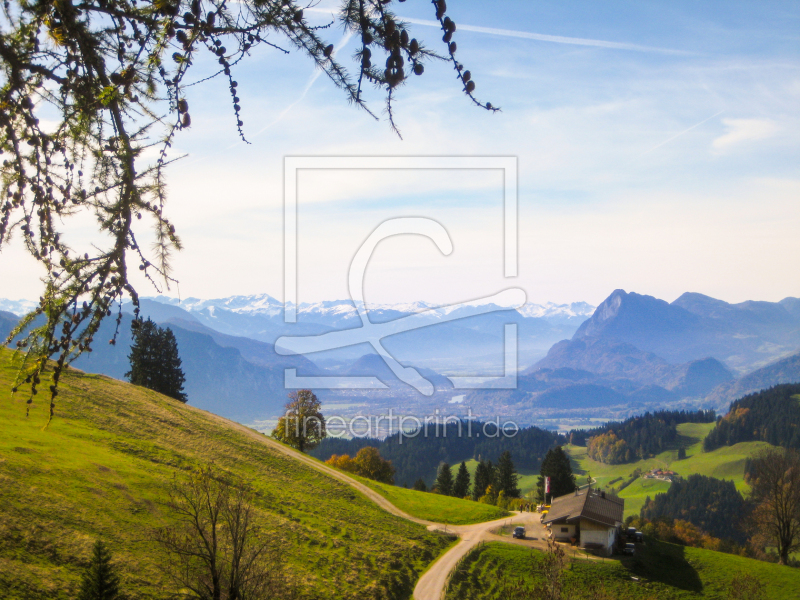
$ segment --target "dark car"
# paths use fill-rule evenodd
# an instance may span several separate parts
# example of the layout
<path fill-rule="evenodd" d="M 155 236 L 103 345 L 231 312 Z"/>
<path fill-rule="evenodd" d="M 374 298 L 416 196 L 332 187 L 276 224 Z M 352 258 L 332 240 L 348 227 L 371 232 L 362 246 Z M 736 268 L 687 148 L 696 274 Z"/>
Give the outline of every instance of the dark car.
<path fill-rule="evenodd" d="M 514 529 L 513 534 L 512 533 L 513 538 L 524 539 L 525 539 L 526 532 L 524 527 L 519 526 Z"/>
<path fill-rule="evenodd" d="M 627 538 L 630 539 L 634 539 L 637 531 L 635 527 L 628 527 L 625 533 Z"/>
<path fill-rule="evenodd" d="M 640 531 L 636 531 L 634 538 L 634 541 L 638 543 L 642 543 L 643 541 L 643 533 Z"/>
<path fill-rule="evenodd" d="M 632 555 L 631 556 L 635 554 L 635 544 L 633 543 L 626 543 L 624 548 L 623 549 L 623 554 L 630 555 Z"/>

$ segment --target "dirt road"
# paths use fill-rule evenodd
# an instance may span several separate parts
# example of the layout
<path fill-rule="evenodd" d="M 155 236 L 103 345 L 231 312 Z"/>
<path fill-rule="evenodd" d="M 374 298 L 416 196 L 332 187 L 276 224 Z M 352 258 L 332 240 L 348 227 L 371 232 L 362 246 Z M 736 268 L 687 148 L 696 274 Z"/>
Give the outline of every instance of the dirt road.
<path fill-rule="evenodd" d="M 460 542 L 439 558 L 422 576 L 415 587 L 413 596 L 415 600 L 439 600 L 443 597 L 448 578 L 460 559 L 478 544 L 483 541 L 497 541 L 515 543 L 531 547 L 546 548 L 546 543 L 543 539 L 544 529 L 540 522 L 541 515 L 534 513 L 516 513 L 515 515 L 499 520 L 471 525 L 448 527 L 446 531 L 458 534 L 461 538 Z M 492 532 L 505 524 L 522 525 L 526 527 L 527 540 L 513 540 L 510 535 L 498 535 Z M 440 525 L 427 527 L 431 529 L 445 529 Z"/>
<path fill-rule="evenodd" d="M 420 578 L 414 590 L 414 600 L 439 600 L 443 597 L 448 577 L 460 559 L 464 556 L 481 541 L 500 541 L 525 545 L 531 547 L 546 548 L 546 543 L 543 539 L 544 529 L 540 523 L 540 515 L 536 513 L 520 513 L 499 520 L 471 525 L 448 526 L 416 518 L 402 511 L 377 492 L 351 477 L 252 429 L 207 412 L 210 417 L 238 430 L 249 437 L 267 445 L 271 448 L 354 488 L 389 513 L 425 526 L 430 530 L 439 530 L 457 534 L 462 540 L 439 558 Z M 512 523 L 526 526 L 528 540 L 514 540 L 508 535 L 502 536 L 492 533 L 503 525 Z"/>

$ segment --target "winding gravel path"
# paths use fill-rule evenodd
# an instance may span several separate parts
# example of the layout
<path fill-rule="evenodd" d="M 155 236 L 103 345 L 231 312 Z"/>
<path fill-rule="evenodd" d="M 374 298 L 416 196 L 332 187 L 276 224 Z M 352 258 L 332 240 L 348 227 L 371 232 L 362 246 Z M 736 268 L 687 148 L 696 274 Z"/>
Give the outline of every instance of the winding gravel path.
<path fill-rule="evenodd" d="M 212 418 L 243 433 L 253 439 L 265 444 L 271 448 L 354 488 L 383 509 L 392 514 L 427 527 L 431 531 L 444 531 L 458 535 L 461 539 L 458 543 L 436 560 L 420 578 L 415 587 L 413 596 L 415 600 L 439 600 L 443 598 L 448 577 L 460 559 L 479 543 L 483 541 L 498 541 L 545 549 L 544 530 L 540 522 L 540 515 L 536 513 L 520 513 L 498 520 L 470 525 L 450 526 L 416 518 L 399 509 L 384 497 L 359 481 L 308 456 L 284 445 L 252 429 L 210 413 L 206 413 Z M 515 540 L 507 536 L 496 535 L 493 531 L 499 529 L 502 525 L 511 523 L 525 525 L 530 539 L 522 540 Z"/>

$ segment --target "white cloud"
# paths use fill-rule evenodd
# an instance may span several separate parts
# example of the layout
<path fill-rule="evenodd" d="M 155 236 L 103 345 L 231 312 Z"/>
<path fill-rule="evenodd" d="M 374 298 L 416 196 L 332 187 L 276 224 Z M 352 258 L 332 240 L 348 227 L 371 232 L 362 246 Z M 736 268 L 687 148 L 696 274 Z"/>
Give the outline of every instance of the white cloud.
<path fill-rule="evenodd" d="M 726 133 L 713 141 L 712 145 L 715 150 L 724 151 L 738 144 L 766 139 L 773 137 L 779 132 L 779 128 L 776 122 L 770 119 L 723 119 L 722 121 L 726 128 Z"/>

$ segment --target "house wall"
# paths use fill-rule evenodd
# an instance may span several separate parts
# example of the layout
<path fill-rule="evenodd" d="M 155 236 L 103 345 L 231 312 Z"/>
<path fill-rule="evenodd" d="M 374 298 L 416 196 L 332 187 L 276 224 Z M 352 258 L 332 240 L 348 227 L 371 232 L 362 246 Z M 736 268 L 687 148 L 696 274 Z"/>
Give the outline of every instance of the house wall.
<path fill-rule="evenodd" d="M 561 541 L 569 541 L 572 537 L 577 537 L 576 532 L 576 524 L 558 524 L 554 523 L 550 525 L 552 530 L 554 539 Z"/>
<path fill-rule="evenodd" d="M 599 544 L 606 548 L 608 553 L 611 554 L 616 533 L 616 528 L 612 528 L 605 526 L 581 518 L 580 525 L 580 544 L 583 548 L 587 544 Z"/>

